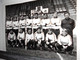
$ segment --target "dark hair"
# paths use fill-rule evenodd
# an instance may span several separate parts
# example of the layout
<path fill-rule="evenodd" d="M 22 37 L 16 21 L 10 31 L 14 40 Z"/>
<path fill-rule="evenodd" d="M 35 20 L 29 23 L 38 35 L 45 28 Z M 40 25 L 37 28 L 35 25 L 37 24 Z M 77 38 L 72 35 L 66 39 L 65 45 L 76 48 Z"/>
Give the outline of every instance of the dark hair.
<path fill-rule="evenodd" d="M 28 28 L 27 31 L 30 30 L 32 31 L 32 28 Z"/>
<path fill-rule="evenodd" d="M 42 26 L 41 26 L 37 28 L 37 30 L 40 29 L 42 29 Z"/>
<path fill-rule="evenodd" d="M 66 14 L 70 15 L 70 13 L 69 12 L 65 12 L 64 15 Z"/>
<path fill-rule="evenodd" d="M 58 15 L 58 12 L 57 11 L 54 11 L 54 14 L 56 12 Z"/>

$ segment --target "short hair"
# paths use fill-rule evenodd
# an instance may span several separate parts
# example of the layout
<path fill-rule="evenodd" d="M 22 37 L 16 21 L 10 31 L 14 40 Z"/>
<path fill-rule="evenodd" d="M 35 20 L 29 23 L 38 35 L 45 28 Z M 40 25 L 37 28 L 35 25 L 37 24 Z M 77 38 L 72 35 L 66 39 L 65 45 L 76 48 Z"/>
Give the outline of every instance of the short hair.
<path fill-rule="evenodd" d="M 67 14 L 71 15 L 70 14 L 69 12 L 65 12 L 64 15 Z"/>
<path fill-rule="evenodd" d="M 27 28 L 27 31 L 30 30 L 32 31 L 32 28 Z"/>
<path fill-rule="evenodd" d="M 42 27 L 38 27 L 37 30 L 40 29 L 42 29 Z"/>

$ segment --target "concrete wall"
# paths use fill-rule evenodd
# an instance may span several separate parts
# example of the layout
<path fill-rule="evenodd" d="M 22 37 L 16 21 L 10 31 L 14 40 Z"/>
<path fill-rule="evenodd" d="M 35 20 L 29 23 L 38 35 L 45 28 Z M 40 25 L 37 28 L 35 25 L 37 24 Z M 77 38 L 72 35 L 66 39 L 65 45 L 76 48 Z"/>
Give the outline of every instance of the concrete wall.
<path fill-rule="evenodd" d="M 3 17 L 3 11 L 4 13 L 3 8 L 2 1 L 0 0 L 0 50 L 4 50 L 5 51 L 6 50 L 5 39 L 5 34 L 4 36 L 5 32 L 5 27 L 4 29 L 5 25 L 4 22 L 5 24 L 5 22 L 2 17 Z"/>

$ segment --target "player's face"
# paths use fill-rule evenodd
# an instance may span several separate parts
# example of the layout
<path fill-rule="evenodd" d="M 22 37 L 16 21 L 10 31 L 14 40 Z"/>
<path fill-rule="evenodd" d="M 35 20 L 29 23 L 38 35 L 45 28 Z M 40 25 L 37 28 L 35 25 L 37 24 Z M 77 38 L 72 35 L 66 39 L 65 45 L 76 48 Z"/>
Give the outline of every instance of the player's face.
<path fill-rule="evenodd" d="M 21 33 L 24 31 L 21 29 L 18 31 Z"/>
<path fill-rule="evenodd" d="M 11 29 L 10 34 L 13 34 L 13 31 Z"/>
<path fill-rule="evenodd" d="M 65 14 L 65 18 L 69 18 L 69 14 L 67 14 L 69 13 Z"/>
<path fill-rule="evenodd" d="M 38 18 L 38 14 L 33 15 L 36 17 L 34 18 Z"/>
<path fill-rule="evenodd" d="M 15 17 L 14 16 L 13 21 L 17 21 L 17 18 Z"/>
<path fill-rule="evenodd" d="M 41 29 L 38 29 L 37 32 L 40 33 L 41 31 Z"/>
<path fill-rule="evenodd" d="M 63 36 L 66 36 L 68 33 L 66 31 L 62 31 Z"/>
<path fill-rule="evenodd" d="M 31 34 L 33 32 L 30 30 L 28 30 L 28 34 Z"/>
<path fill-rule="evenodd" d="M 49 29 L 48 33 L 51 34 L 53 32 Z"/>
<path fill-rule="evenodd" d="M 25 17 L 21 16 L 21 20 L 25 19 L 23 18 Z"/>
<path fill-rule="evenodd" d="M 26 16 L 23 16 L 23 19 L 26 19 Z"/>
<path fill-rule="evenodd" d="M 25 19 L 28 19 L 28 16 L 26 16 Z"/>

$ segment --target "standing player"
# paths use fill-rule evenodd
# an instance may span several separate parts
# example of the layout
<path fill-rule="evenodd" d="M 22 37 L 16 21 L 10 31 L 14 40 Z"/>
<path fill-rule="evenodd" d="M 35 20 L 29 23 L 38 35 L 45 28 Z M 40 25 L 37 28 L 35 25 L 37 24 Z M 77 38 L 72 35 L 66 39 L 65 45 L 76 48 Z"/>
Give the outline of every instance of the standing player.
<path fill-rule="evenodd" d="M 12 16 L 11 18 L 10 16 L 6 18 L 6 26 L 7 32 L 6 30 L 7 34 L 8 34 L 12 28 Z"/>
<path fill-rule="evenodd" d="M 57 38 L 60 32 L 61 23 L 61 19 L 58 17 L 58 13 L 56 12 L 54 12 L 54 15 L 52 19 L 51 20 L 51 25 L 53 28 L 56 35 Z"/>
<path fill-rule="evenodd" d="M 22 28 L 24 31 L 25 25 L 26 16 L 25 15 L 21 15 L 23 16 L 20 16 L 19 24 L 20 28 Z"/>
<path fill-rule="evenodd" d="M 32 21 L 33 23 L 32 19 L 29 19 L 27 15 L 26 17 L 26 22 L 25 20 L 26 24 L 25 23 L 26 27 L 27 28 L 31 28 L 32 26 Z"/>
<path fill-rule="evenodd" d="M 33 20 L 32 18 L 33 22 L 33 32 L 35 32 L 36 31 L 39 26 L 40 28 L 41 23 L 41 19 L 39 18 L 38 17 L 38 13 L 35 13 L 34 16 Z"/>
<path fill-rule="evenodd" d="M 17 37 L 19 25 L 18 19 L 18 15 L 15 15 L 13 18 L 13 27 L 14 31 L 16 34 Z"/>

